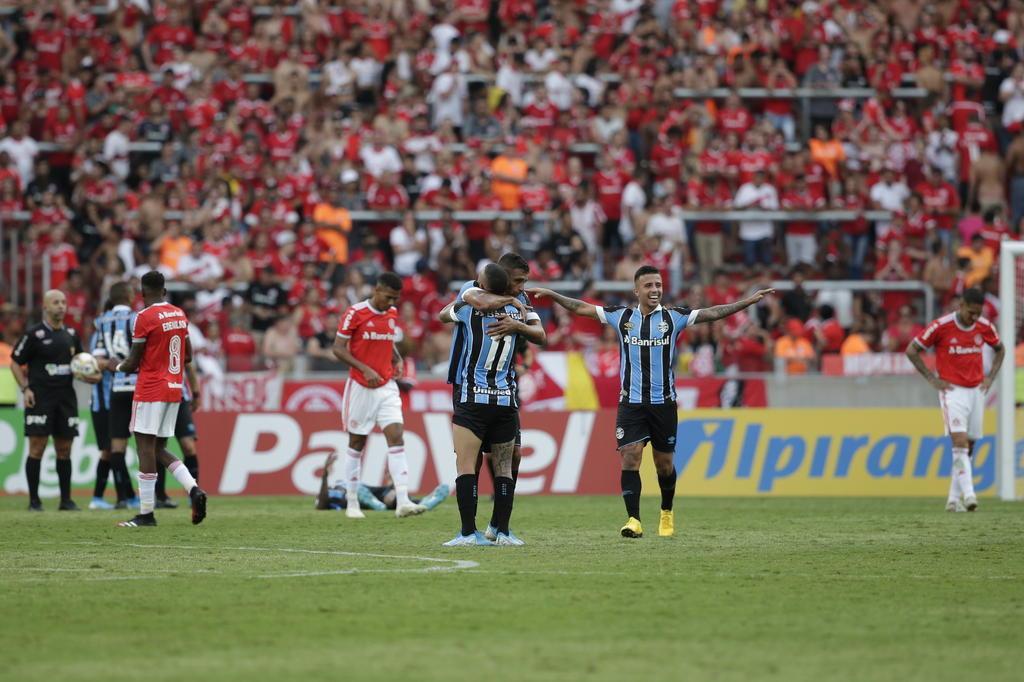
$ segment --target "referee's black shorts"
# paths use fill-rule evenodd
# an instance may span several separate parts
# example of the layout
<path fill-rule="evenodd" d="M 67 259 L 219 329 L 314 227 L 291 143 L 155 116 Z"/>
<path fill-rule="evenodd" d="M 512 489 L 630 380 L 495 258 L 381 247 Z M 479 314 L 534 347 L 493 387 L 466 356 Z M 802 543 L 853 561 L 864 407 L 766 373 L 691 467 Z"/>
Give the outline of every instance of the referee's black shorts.
<path fill-rule="evenodd" d="M 637 404 L 619 403 L 616 421 L 616 437 L 618 449 L 637 443 L 645 444 L 649 441 L 655 451 L 671 453 L 675 450 L 678 416 L 676 403 L 672 402 L 664 404 Z"/>
<path fill-rule="evenodd" d="M 109 413 L 110 417 L 110 425 L 109 434 L 111 439 L 120 439 L 125 440 L 131 437 L 130 426 L 134 396 L 132 391 L 111 392 Z"/>
<path fill-rule="evenodd" d="M 26 407 L 24 414 L 24 436 L 29 437 L 37 436 L 71 439 L 77 436 L 79 423 L 77 397 L 73 387 L 57 389 L 42 389 L 33 392 L 35 396 L 35 405 L 31 408 Z"/>

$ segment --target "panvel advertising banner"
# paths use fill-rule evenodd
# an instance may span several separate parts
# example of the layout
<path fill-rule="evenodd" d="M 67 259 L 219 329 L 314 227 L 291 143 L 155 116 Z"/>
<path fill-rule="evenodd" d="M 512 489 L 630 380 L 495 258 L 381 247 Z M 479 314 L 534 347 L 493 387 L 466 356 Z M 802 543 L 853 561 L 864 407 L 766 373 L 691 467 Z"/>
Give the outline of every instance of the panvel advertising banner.
<path fill-rule="evenodd" d="M 788 409 L 698 410 L 681 412 L 675 454 L 680 494 L 700 496 L 943 496 L 947 493 L 952 456 L 937 409 Z M 333 412 L 197 412 L 202 485 L 215 494 L 315 494 L 322 466 L 328 452 L 344 455 L 347 437 Z M 619 494 L 619 462 L 615 447 L 615 410 L 522 413 L 523 458 L 517 493 L 522 494 Z M 407 412 L 405 443 L 410 466 L 410 488 L 427 492 L 439 482 L 452 483 L 455 473 L 449 412 Z M 20 412 L 0 409 L 0 488 L 6 493 L 25 493 L 24 460 L 27 455 Z M 975 485 L 980 494 L 995 491 L 995 414 L 986 415 L 986 436 L 978 442 L 974 458 Z M 81 488 L 91 485 L 98 453 L 88 414 L 82 414 L 81 434 L 73 449 L 73 482 Z M 370 437 L 362 471 L 366 484 L 380 484 L 386 476 L 386 443 L 378 432 Z M 56 478 L 51 447 L 42 469 L 43 494 L 56 495 Z M 642 472 L 645 494 L 657 494 L 658 488 L 651 458 L 645 456 Z M 481 492 L 490 493 L 488 476 L 481 481 Z M 1018 477 L 1024 476 L 1024 462 L 1017 460 Z M 1018 435 L 1024 435 L 1024 424 L 1018 423 Z"/>

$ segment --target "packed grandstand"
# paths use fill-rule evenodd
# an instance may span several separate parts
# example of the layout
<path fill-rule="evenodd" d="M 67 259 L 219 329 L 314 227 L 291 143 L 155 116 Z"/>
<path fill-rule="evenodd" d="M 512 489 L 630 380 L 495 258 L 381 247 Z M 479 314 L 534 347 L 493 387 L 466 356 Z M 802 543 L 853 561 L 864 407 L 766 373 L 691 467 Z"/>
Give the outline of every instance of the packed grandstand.
<path fill-rule="evenodd" d="M 818 369 L 822 355 L 902 350 L 927 319 L 969 285 L 987 288 L 989 317 L 999 314 L 993 272 L 1001 240 L 1017 234 L 1024 211 L 1024 1 L 722 0 L 344 0 L 285 3 L 32 0 L 0 6 L 0 334 L 9 345 L 35 317 L 44 288 L 67 291 L 71 325 L 87 335 L 112 283 L 159 269 L 178 284 L 175 292 L 207 337 L 206 355 L 229 369 L 332 365 L 329 350 L 340 313 L 365 296 L 376 274 L 391 269 L 406 279 L 400 311 L 411 372 L 444 365 L 450 341 L 436 314 L 451 297 L 451 284 L 471 279 L 482 264 L 510 250 L 528 258 L 534 282 L 561 283 L 588 298 L 613 299 L 643 262 L 662 268 L 672 299 L 696 307 L 723 302 L 776 278 L 797 284 L 784 295 L 723 323 L 687 332 L 695 372 Z M 541 307 L 551 350 L 617 348 L 596 324 Z M 907 288 L 838 288 L 815 295 L 805 280 L 927 284 L 935 300 Z"/>

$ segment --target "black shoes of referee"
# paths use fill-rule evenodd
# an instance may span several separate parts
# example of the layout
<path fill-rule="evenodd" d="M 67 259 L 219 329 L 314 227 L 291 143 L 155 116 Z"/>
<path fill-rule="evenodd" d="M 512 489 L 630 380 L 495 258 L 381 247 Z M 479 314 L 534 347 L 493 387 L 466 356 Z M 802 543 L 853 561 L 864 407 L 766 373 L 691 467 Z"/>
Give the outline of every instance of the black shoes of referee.
<path fill-rule="evenodd" d="M 60 502 L 58 509 L 60 511 L 81 511 L 79 507 L 75 504 L 73 500 L 65 500 Z M 29 502 L 28 511 L 33 512 L 43 512 L 44 508 L 40 500 L 35 500 Z"/>

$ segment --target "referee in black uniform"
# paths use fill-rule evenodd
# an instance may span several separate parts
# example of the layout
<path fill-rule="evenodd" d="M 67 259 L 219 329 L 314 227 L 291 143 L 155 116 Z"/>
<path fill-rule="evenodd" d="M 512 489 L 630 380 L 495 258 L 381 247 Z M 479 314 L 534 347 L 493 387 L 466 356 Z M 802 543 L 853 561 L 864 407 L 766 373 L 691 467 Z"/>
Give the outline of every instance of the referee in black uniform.
<path fill-rule="evenodd" d="M 29 328 L 18 342 L 12 355 L 12 372 L 24 395 L 25 413 L 25 435 L 29 441 L 29 456 L 25 464 L 30 496 L 29 511 L 43 511 L 39 495 L 41 460 L 49 439 L 53 437 L 57 460 L 56 464 L 61 498 L 59 510 L 76 512 L 78 508 L 71 498 L 71 444 L 78 431 L 78 407 L 70 364 L 75 354 L 82 352 L 82 342 L 74 330 L 64 326 L 67 303 L 63 292 L 51 289 L 43 297 L 43 322 Z M 101 373 L 85 380 L 95 384 L 101 379 Z"/>

